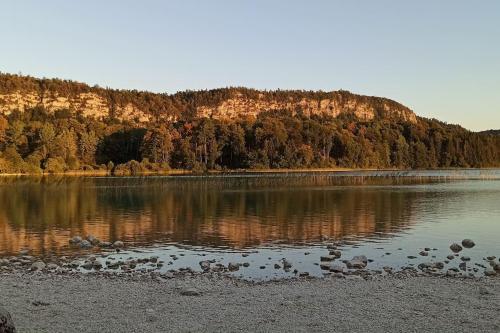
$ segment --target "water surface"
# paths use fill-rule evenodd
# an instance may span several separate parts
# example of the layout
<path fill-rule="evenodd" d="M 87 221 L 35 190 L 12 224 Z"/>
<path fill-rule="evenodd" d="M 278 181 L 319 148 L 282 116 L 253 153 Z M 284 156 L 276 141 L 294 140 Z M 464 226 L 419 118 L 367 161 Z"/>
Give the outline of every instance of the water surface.
<path fill-rule="evenodd" d="M 121 253 L 117 258 L 157 255 L 167 263 L 163 270 L 189 266 L 199 269 L 198 261 L 212 258 L 224 263 L 231 261 L 251 263 L 250 267 L 240 269 L 236 274 L 258 278 L 269 278 L 294 274 L 275 269 L 274 264 L 284 257 L 292 261 L 297 269 L 318 276 L 322 274 L 318 264 L 320 256 L 328 253 L 325 246 L 333 239 L 350 240 L 343 249 L 345 257 L 363 253 L 375 261 L 368 266 L 375 269 L 387 265 L 398 267 L 419 262 L 407 256 L 416 255 L 425 247 L 435 248 L 426 260 L 442 260 L 451 252 L 447 249 L 452 242 L 459 242 L 464 238 L 473 238 L 477 246 L 465 252 L 478 263 L 487 255 L 500 256 L 498 237 L 500 233 L 500 170 L 453 170 L 445 171 L 364 172 L 224 175 L 204 177 L 179 176 L 143 177 L 0 177 L 0 256 L 16 254 L 23 248 L 30 248 L 35 254 L 44 255 L 88 252 L 69 247 L 68 240 L 74 235 L 93 235 L 104 241 L 123 240 L 133 252 Z M 180 259 L 172 261 L 170 255 L 177 255 Z"/>

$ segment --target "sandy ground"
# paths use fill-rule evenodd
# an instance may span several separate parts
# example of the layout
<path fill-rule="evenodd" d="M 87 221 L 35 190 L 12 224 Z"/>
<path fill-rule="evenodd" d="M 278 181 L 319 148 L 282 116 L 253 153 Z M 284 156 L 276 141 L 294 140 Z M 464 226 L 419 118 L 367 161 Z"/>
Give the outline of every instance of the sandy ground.
<path fill-rule="evenodd" d="M 10 311 L 19 332 L 456 332 L 500 332 L 500 279 L 466 280 L 429 277 L 418 277 L 403 279 L 389 278 L 373 281 L 334 279 L 271 282 L 255 285 L 235 280 L 202 276 L 181 278 L 162 281 L 136 281 L 121 279 L 112 280 L 101 277 L 86 277 L 38 276 L 28 275 L 22 276 L 6 275 L 0 277 L 0 304 Z M 192 286 L 202 293 L 197 296 L 186 296 L 182 293 Z"/>

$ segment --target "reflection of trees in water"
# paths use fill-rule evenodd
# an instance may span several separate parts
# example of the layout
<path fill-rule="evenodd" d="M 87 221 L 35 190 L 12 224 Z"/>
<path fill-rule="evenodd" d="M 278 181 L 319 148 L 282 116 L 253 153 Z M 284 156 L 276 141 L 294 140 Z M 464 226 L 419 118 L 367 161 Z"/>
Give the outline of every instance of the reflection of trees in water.
<path fill-rule="evenodd" d="M 342 186 L 395 182 L 387 179 L 345 178 L 313 177 L 285 177 L 258 179 L 193 179 L 167 180 L 163 178 L 68 178 L 6 179 L 0 181 L 0 252 L 15 252 L 24 246 L 41 251 L 57 251 L 66 246 L 70 235 L 78 234 L 83 235 L 92 234 L 103 240 L 123 239 L 141 244 L 160 239 L 199 245 L 242 247 L 278 240 L 294 243 L 319 240 L 322 236 L 335 237 L 393 232 L 407 226 L 412 212 L 412 203 L 419 193 L 405 190 L 392 191 L 382 187 L 358 186 Z"/>

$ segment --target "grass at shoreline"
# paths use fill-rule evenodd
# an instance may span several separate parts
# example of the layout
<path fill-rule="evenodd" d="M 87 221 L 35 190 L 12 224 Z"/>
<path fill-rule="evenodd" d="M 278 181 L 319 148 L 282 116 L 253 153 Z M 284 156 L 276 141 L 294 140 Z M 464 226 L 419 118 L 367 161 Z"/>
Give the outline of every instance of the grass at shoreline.
<path fill-rule="evenodd" d="M 281 174 L 294 173 L 319 173 L 336 172 L 391 171 L 427 171 L 431 170 L 436 171 L 441 171 L 480 170 L 495 170 L 500 168 L 494 167 L 489 168 L 449 168 L 427 169 L 406 169 L 386 168 L 382 169 L 372 168 L 309 168 L 287 169 L 244 169 L 222 170 L 209 170 L 205 172 L 193 172 L 192 170 L 180 169 L 175 169 L 156 171 L 145 171 L 134 174 L 126 175 L 116 175 L 106 170 L 93 170 L 89 171 L 81 170 L 70 171 L 59 173 L 0 173 L 0 177 L 11 177 L 28 176 L 32 177 L 63 176 L 108 176 L 123 177 L 146 176 L 158 176 L 162 175 L 167 176 L 186 175 L 207 176 L 211 175 L 236 174 L 268 174 L 277 173 Z"/>

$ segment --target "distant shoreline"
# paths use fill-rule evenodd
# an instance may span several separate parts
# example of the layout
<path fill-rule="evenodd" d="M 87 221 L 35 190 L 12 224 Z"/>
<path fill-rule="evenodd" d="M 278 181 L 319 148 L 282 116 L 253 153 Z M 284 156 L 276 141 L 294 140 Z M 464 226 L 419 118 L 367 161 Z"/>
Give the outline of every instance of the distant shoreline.
<path fill-rule="evenodd" d="M 129 175 L 115 175 L 107 170 L 77 171 L 70 171 L 59 173 L 0 173 L 0 177 L 20 177 L 24 176 L 33 177 L 64 176 L 101 176 L 124 177 L 151 176 L 175 176 L 179 175 L 194 176 L 203 176 L 220 175 L 229 174 L 227 175 L 244 174 L 254 175 L 263 174 L 283 174 L 310 173 L 353 172 L 378 171 L 385 172 L 389 171 L 398 172 L 441 171 L 456 171 L 479 170 L 499 170 L 500 167 L 489 167 L 485 168 L 448 168 L 426 169 L 394 169 L 388 168 L 384 169 L 368 168 L 309 168 L 287 169 L 243 169 L 221 170 L 209 170 L 205 172 L 194 172 L 190 170 L 178 169 L 174 169 L 162 171 L 147 171 Z"/>

